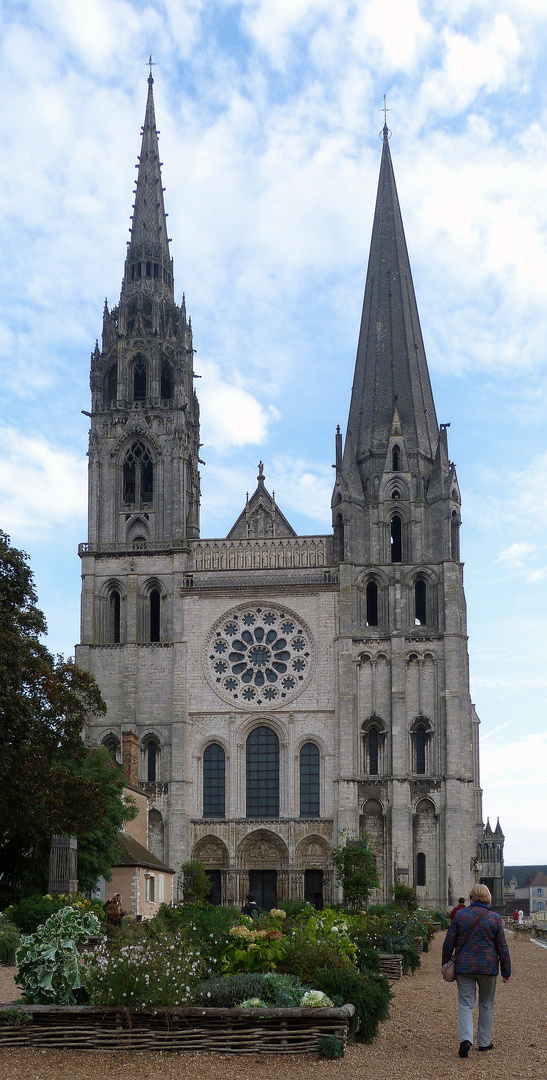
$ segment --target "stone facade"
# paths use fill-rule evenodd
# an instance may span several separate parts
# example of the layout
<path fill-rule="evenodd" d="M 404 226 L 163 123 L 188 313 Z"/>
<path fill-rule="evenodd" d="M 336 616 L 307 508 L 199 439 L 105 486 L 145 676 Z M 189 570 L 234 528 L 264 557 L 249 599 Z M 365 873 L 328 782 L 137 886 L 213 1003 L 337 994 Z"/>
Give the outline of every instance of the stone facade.
<path fill-rule="evenodd" d="M 149 836 L 156 856 L 175 869 L 186 859 L 200 858 L 211 874 L 215 902 L 240 904 L 250 889 L 264 905 L 304 896 L 318 904 L 341 897 L 332 873 L 331 851 L 345 836 L 372 835 L 380 872 L 377 899 L 389 899 L 396 880 L 414 886 L 422 902 L 433 907 L 451 905 L 477 878 L 477 841 L 483 837 L 478 754 L 478 719 L 470 700 L 463 573 L 459 555 L 460 497 L 455 468 L 448 455 L 446 426 L 437 424 L 385 129 L 377 204 L 347 434 L 337 433 L 332 535 L 298 537 L 268 491 L 261 462 L 255 490 L 226 538 L 199 537 L 199 410 L 193 387 L 192 329 L 184 307 L 174 301 L 150 76 L 133 220 L 119 307 L 104 312 L 102 348 L 92 354 L 88 542 L 82 545 L 82 627 L 76 660 L 97 678 L 107 705 L 107 716 L 89 722 L 89 743 L 107 745 L 120 756 L 125 731 L 138 733 L 139 779 L 150 800 Z"/>

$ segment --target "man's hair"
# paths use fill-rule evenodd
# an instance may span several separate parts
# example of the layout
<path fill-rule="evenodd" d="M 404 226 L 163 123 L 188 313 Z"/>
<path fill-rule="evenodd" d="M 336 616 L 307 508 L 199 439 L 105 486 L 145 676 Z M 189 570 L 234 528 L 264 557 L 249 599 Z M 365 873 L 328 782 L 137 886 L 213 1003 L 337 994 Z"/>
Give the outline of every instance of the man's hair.
<path fill-rule="evenodd" d="M 487 886 L 481 883 L 482 884 L 476 884 L 471 888 L 469 896 L 471 901 L 478 901 L 486 904 L 491 905 L 492 899 L 491 893 Z"/>
<path fill-rule="evenodd" d="M 465 904 L 465 897 L 461 897 L 459 898 L 458 899 L 458 904 Z"/>

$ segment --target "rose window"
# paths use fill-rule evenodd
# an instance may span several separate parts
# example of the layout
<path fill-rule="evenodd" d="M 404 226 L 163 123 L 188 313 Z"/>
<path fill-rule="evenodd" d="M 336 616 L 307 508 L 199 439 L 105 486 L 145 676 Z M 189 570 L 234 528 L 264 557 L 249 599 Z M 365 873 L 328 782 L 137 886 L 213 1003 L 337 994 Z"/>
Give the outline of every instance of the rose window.
<path fill-rule="evenodd" d="M 231 612 L 216 624 L 208 640 L 205 658 L 205 667 L 208 677 L 217 693 L 226 700 L 236 702 L 241 707 L 270 707 L 283 704 L 301 691 L 311 675 L 314 653 L 312 637 L 306 625 L 293 613 L 273 605 L 244 608 Z"/>

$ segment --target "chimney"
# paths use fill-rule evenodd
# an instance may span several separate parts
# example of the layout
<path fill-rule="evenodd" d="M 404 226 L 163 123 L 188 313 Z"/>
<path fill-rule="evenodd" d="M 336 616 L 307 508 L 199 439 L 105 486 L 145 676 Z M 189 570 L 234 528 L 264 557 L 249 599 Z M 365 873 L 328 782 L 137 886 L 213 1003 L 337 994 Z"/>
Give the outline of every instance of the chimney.
<path fill-rule="evenodd" d="M 123 768 L 127 782 L 133 786 L 138 787 L 138 735 L 132 730 L 122 733 L 122 762 Z"/>

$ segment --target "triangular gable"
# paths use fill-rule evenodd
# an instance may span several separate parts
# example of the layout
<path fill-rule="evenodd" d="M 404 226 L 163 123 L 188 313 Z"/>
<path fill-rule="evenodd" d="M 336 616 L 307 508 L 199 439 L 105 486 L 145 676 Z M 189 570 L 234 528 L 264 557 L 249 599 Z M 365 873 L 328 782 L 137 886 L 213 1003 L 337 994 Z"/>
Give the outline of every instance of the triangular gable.
<path fill-rule="evenodd" d="M 227 535 L 227 539 L 253 539 L 295 537 L 296 533 L 275 502 L 275 492 L 272 496 L 266 488 L 262 462 L 259 462 L 257 481 L 257 487 L 250 499 L 247 495 L 246 506 Z"/>

